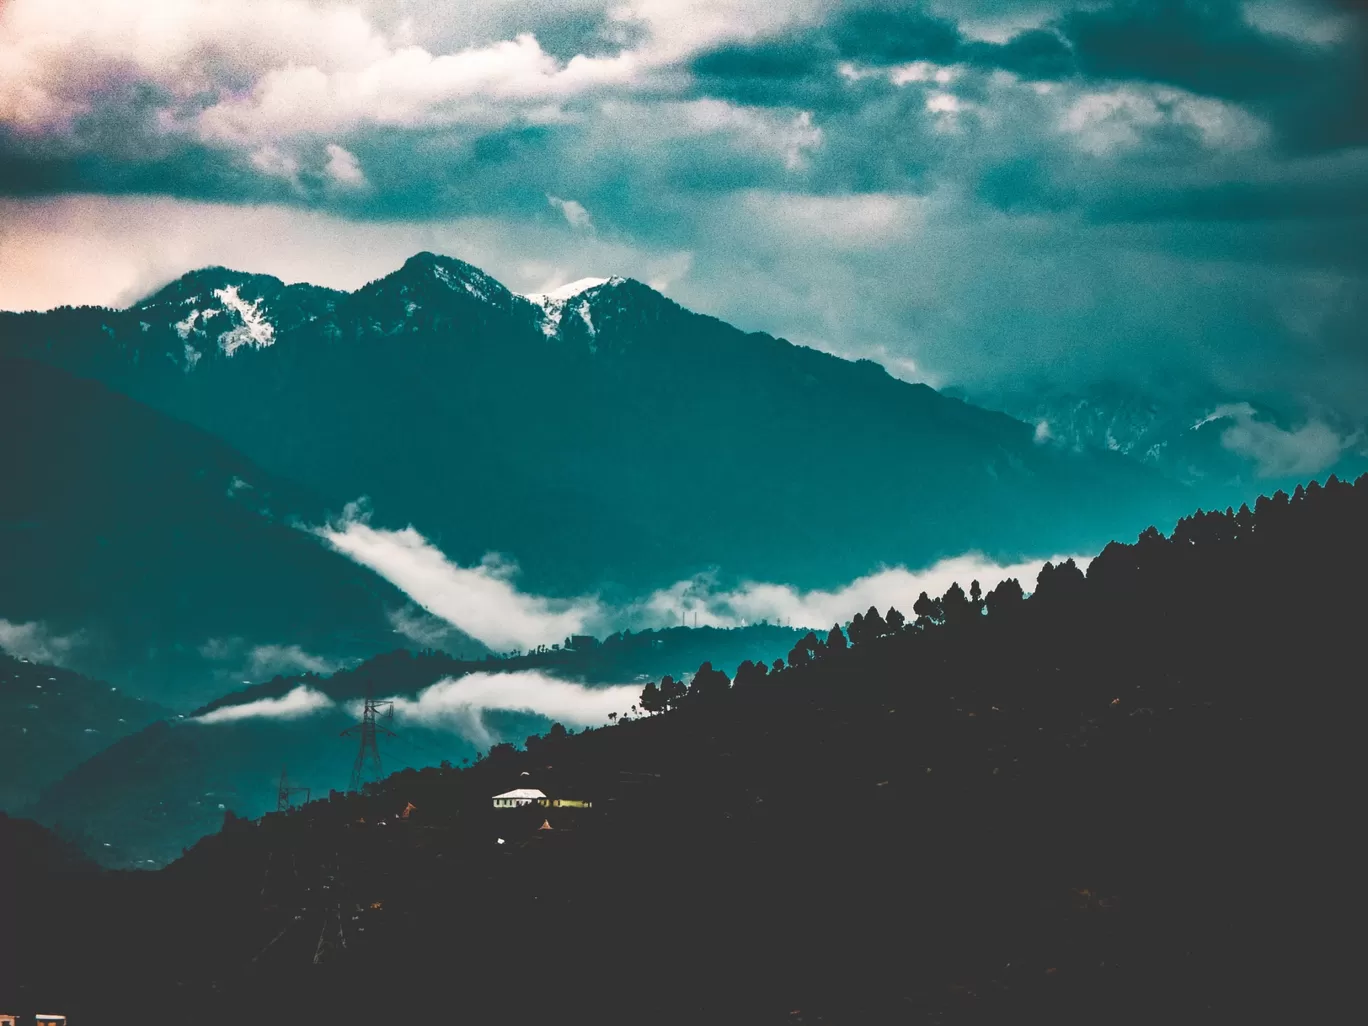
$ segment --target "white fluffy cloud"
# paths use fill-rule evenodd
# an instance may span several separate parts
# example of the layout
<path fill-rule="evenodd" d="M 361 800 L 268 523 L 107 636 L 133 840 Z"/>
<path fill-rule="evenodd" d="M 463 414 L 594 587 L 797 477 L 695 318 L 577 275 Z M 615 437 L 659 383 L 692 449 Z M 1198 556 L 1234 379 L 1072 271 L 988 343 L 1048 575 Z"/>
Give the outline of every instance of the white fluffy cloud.
<path fill-rule="evenodd" d="M 307 652 L 298 645 L 264 645 L 253 648 L 249 654 L 247 674 L 257 679 L 280 674 L 287 674 L 303 672 L 328 674 L 340 669 L 343 664 L 333 660 Z"/>
<path fill-rule="evenodd" d="M 353 503 L 339 522 L 315 530 L 334 548 L 393 583 L 421 607 L 498 651 L 556 643 L 567 636 L 584 633 L 588 625 L 602 617 L 598 601 L 591 597 L 564 600 L 524 594 L 514 585 L 515 568 L 489 555 L 480 566 L 462 567 L 451 561 L 411 526 L 398 531 L 371 527 L 364 511 Z"/>
<path fill-rule="evenodd" d="M 334 707 L 333 701 L 321 691 L 300 685 L 279 698 L 266 698 L 240 704 L 224 706 L 194 718 L 196 722 L 209 725 L 236 722 L 249 719 L 294 720 Z"/>
<path fill-rule="evenodd" d="M 628 82 L 636 66 L 630 53 L 602 59 L 578 55 L 564 63 L 543 51 L 533 34 L 520 34 L 517 38 L 437 56 L 416 45 L 389 50 L 368 65 L 327 70 L 316 66 L 294 64 L 266 71 L 249 95 L 227 95 L 198 115 L 198 131 L 204 139 L 236 143 L 265 138 L 346 131 L 364 125 L 413 127 L 457 123 L 497 124 L 519 115 L 555 119 L 553 110 L 539 114 L 518 104 L 556 101 L 595 87 Z"/>
<path fill-rule="evenodd" d="M 459 733 L 478 744 L 486 745 L 496 740 L 484 722 L 483 714 L 491 709 L 531 713 L 570 726 L 600 725 L 608 722 L 609 714 L 626 712 L 640 697 L 641 685 L 593 686 L 562 680 L 532 671 L 508 673 L 476 673 L 440 681 L 423 690 L 415 698 L 393 697 L 395 715 L 399 721 Z"/>
<path fill-rule="evenodd" d="M 640 699 L 640 684 L 596 686 L 556 678 L 532 670 L 507 673 L 476 672 L 457 678 L 446 678 L 420 691 L 416 696 L 393 696 L 384 700 L 393 703 L 395 718 L 402 724 L 456 733 L 481 746 L 499 740 L 484 720 L 486 711 L 506 711 L 532 714 L 573 727 L 607 724 L 610 714 L 627 712 Z M 339 707 L 323 692 L 302 684 L 281 697 L 260 699 L 235 705 L 223 706 L 193 719 L 208 726 L 254 719 L 295 720 Z M 361 716 L 360 703 L 351 702 L 344 707 L 351 716 Z"/>
<path fill-rule="evenodd" d="M 590 89 L 634 83 L 645 68 L 666 66 L 688 50 L 765 23 L 779 24 L 795 16 L 783 5 L 697 0 L 595 6 L 610 22 L 643 24 L 649 29 L 638 46 L 605 56 L 575 55 L 564 61 L 546 52 L 534 33 L 542 12 L 513 10 L 497 3 L 467 5 L 453 26 L 466 42 L 454 40 L 451 11 L 438 9 L 419 17 L 397 17 L 393 8 L 361 2 L 325 3 L 308 0 L 11 0 L 0 7 L 0 122 L 22 133 L 62 131 L 97 102 L 102 89 L 130 75 L 156 86 L 166 99 L 158 118 L 167 131 L 188 131 L 217 141 L 266 143 L 290 134 L 331 132 L 363 124 L 412 125 L 497 121 L 530 114 L 521 104 L 555 103 Z"/>
<path fill-rule="evenodd" d="M 326 148 L 328 159 L 325 169 L 326 174 L 336 184 L 345 188 L 359 188 L 367 185 L 365 176 L 355 155 L 343 147 L 335 143 L 329 143 Z"/>
<path fill-rule="evenodd" d="M 683 616 L 701 626 L 731 627 L 764 620 L 814 628 L 843 623 L 872 605 L 884 612 L 891 604 L 909 614 L 921 591 L 938 597 L 955 581 L 967 590 L 971 581 L 978 580 L 986 593 L 1007 577 L 1017 578 L 1029 593 L 1045 559 L 1002 565 L 973 553 L 941 561 L 926 569 L 884 568 L 832 591 L 801 591 L 780 583 L 748 582 L 734 588 L 721 588 L 707 575 L 679 582 L 626 607 L 607 607 L 594 598 L 556 599 L 519 592 L 509 567 L 491 556 L 479 567 L 459 567 L 412 527 L 397 531 L 371 527 L 364 512 L 354 505 L 340 522 L 315 530 L 339 551 L 388 579 L 426 612 L 500 651 L 555 643 L 569 635 L 588 633 L 601 635 L 627 627 L 635 629 L 677 625 Z M 1071 557 L 1085 570 L 1091 557 L 1059 555 L 1050 558 L 1056 563 Z M 421 633 L 431 635 L 431 623 Z"/>
<path fill-rule="evenodd" d="M 1175 127 L 1191 131 L 1207 148 L 1244 149 L 1257 145 L 1267 137 L 1267 127 L 1255 117 L 1235 106 L 1170 88 L 1132 86 L 1104 92 L 1085 93 L 1070 101 L 1060 119 L 1059 130 L 1073 137 L 1078 148 L 1095 156 L 1103 156 L 1139 145 L 1147 133 L 1166 127 Z"/>
<path fill-rule="evenodd" d="M 358 8 L 290 0 L 12 0 L 0 9 L 0 121 L 33 131 L 58 128 L 88 109 L 102 88 L 130 71 L 162 88 L 175 103 L 223 88 L 212 76 L 249 81 L 276 66 L 364 67 L 385 57 L 389 44 Z"/>
<path fill-rule="evenodd" d="M 577 201 L 548 194 L 547 199 L 549 204 L 563 215 L 567 223 L 577 229 L 588 230 L 593 228 L 592 218 L 587 209 Z"/>
<path fill-rule="evenodd" d="M 1031 592 L 1045 559 L 1006 565 L 999 564 L 974 554 L 943 560 L 924 570 L 910 570 L 900 567 L 882 569 L 833 591 L 800 591 L 783 584 L 748 582 L 735 589 L 718 589 L 708 577 L 679 582 L 656 593 L 631 614 L 634 621 L 650 626 L 678 624 L 682 612 L 692 625 L 696 613 L 698 626 L 731 627 L 763 620 L 816 629 L 844 623 L 874 605 L 882 614 L 892 605 L 911 618 L 913 605 L 922 591 L 933 597 L 940 596 L 956 581 L 967 591 L 972 580 L 979 580 L 985 594 L 1006 578 L 1017 578 L 1026 592 Z M 1053 563 L 1072 558 L 1086 572 L 1090 556 L 1052 556 Z"/>
<path fill-rule="evenodd" d="M 1253 460 L 1261 477 L 1311 476 L 1332 465 L 1355 439 L 1343 437 L 1325 423 L 1313 419 L 1297 429 L 1285 430 L 1273 423 L 1258 419 L 1255 409 L 1249 403 L 1235 403 L 1219 407 L 1194 427 L 1199 427 L 1215 421 L 1230 421 L 1220 437 L 1224 448 Z"/>
<path fill-rule="evenodd" d="M 80 631 L 67 635 L 62 635 L 52 632 L 44 623 L 33 621 L 16 623 L 0 617 L 0 650 L 18 658 L 26 659 L 32 662 L 64 666 L 70 654 L 84 642 L 84 635 Z"/>

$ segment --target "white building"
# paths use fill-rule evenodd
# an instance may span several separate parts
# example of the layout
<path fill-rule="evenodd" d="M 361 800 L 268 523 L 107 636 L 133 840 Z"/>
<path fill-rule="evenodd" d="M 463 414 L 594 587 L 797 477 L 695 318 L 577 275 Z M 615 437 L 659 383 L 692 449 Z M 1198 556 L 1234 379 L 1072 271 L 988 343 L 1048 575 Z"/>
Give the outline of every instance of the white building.
<path fill-rule="evenodd" d="M 519 788 L 493 796 L 493 808 L 515 808 L 529 805 L 535 803 L 543 803 L 547 802 L 547 797 L 541 790 L 528 788 Z"/>

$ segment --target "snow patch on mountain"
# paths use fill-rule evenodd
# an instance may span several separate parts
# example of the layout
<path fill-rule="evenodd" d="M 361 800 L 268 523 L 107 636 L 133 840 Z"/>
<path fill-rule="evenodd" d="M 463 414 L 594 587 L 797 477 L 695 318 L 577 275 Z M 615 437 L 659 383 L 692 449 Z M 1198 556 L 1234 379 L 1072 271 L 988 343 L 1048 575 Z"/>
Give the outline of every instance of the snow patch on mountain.
<path fill-rule="evenodd" d="M 240 297 L 237 286 L 229 285 L 224 288 L 215 290 L 214 295 L 229 309 L 236 313 L 242 323 L 220 337 L 219 344 L 225 356 L 232 356 L 237 349 L 245 345 L 261 348 L 273 345 L 275 340 L 275 328 L 266 318 L 260 308 L 262 300 L 248 301 Z"/>
<path fill-rule="evenodd" d="M 223 311 L 215 308 L 210 308 L 203 310 L 193 308 L 184 320 L 175 323 L 174 327 L 181 339 L 188 339 L 190 335 L 196 328 L 196 323 L 198 319 L 202 331 L 204 322 Z"/>
<path fill-rule="evenodd" d="M 494 302 L 499 294 L 506 291 L 500 283 L 477 269 L 471 267 L 468 273 L 454 275 L 445 267 L 440 264 L 433 264 L 434 276 L 453 290 L 462 289 L 474 298 L 487 303 Z"/>
<path fill-rule="evenodd" d="M 565 301 L 593 288 L 610 283 L 613 279 L 608 278 L 586 277 L 560 286 L 546 293 L 530 294 L 525 297 L 542 305 L 545 301 Z"/>
<path fill-rule="evenodd" d="M 547 337 L 555 337 L 558 333 L 562 317 L 570 301 L 593 289 L 619 284 L 625 280 L 615 275 L 608 278 L 587 277 L 565 284 L 545 293 L 528 293 L 524 298 L 540 307 L 543 313 L 542 330 Z M 587 299 L 583 299 L 574 308 L 585 324 L 592 338 L 596 333 Z"/>
<path fill-rule="evenodd" d="M 587 300 L 581 300 L 577 306 L 576 311 L 585 325 L 590 338 L 590 352 L 596 352 L 596 344 L 594 340 L 596 337 L 597 331 L 592 319 L 592 312 Z"/>

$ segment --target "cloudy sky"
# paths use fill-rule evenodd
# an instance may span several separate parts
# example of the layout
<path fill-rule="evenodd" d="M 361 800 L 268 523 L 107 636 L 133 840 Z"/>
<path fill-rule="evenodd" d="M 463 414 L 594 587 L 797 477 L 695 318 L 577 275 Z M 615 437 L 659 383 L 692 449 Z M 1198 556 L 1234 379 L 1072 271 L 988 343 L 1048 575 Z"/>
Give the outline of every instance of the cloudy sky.
<path fill-rule="evenodd" d="M 1368 415 L 1368 266 L 1368 16 L 1358 0 L 1235 0 L 1075 3 L 1047 0 L 634 0 L 468 0 L 0 0 L 0 308 L 42 308 L 68 302 L 122 303 L 191 267 L 212 263 L 352 288 L 428 248 L 470 260 L 522 292 L 612 272 L 645 280 L 690 307 L 841 354 L 873 356 L 902 377 L 983 389 L 1038 377 L 1051 382 L 1214 385 L 1236 401 L 1276 392 L 1311 407 Z"/>

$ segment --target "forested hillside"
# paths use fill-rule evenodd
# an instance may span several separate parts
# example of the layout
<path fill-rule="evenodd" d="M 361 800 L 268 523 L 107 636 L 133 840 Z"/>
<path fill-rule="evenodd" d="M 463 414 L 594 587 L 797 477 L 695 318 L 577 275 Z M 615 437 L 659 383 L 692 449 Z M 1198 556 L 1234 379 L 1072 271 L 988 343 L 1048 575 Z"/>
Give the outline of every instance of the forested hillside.
<path fill-rule="evenodd" d="M 574 645 L 506 659 L 462 660 L 443 652 L 395 650 L 328 676 L 301 674 L 283 675 L 220 697 L 180 719 L 164 720 L 151 716 L 101 744 L 90 743 L 99 735 L 83 735 L 85 745 L 42 754 L 42 765 L 60 763 L 61 772 L 47 774 L 29 788 L 31 798 L 42 785 L 41 798 L 27 811 L 81 844 L 91 856 L 110 868 L 162 866 L 176 858 L 184 848 L 219 827 L 227 810 L 250 819 L 274 808 L 279 774 L 285 766 L 293 783 L 320 795 L 348 785 L 356 744 L 337 735 L 355 720 L 347 705 L 368 695 L 413 698 L 440 681 L 459 680 L 473 674 L 499 675 L 535 671 L 551 679 L 602 684 L 625 684 L 668 673 L 681 677 L 706 657 L 732 672 L 742 662 L 783 655 L 803 633 L 793 628 L 758 624 L 736 629 L 678 628 L 574 639 Z M 386 743 L 385 764 L 392 769 L 472 758 L 477 744 L 448 724 L 403 723 Z M 201 723 L 197 717 L 264 700 L 279 700 L 301 687 L 335 704 L 302 716 L 267 716 Z M 548 719 L 510 699 L 511 708 L 491 709 L 481 720 L 495 738 L 522 738 L 549 725 Z M 16 781 L 24 780 L 23 765 L 17 765 Z M 618 711 L 629 712 L 630 699 Z"/>
<path fill-rule="evenodd" d="M 252 823 L 233 819 L 159 875 L 105 879 L 61 894 L 61 928 L 33 928 L 25 993 L 62 993 L 73 1009 L 122 1001 L 234 1017 L 262 1008 L 277 1016 L 444 1009 L 457 991 L 467 1013 L 525 1022 L 554 1020 L 567 992 L 600 1022 L 1092 1023 L 1219 1022 L 1305 1018 L 1352 976 L 1338 939 L 1349 926 L 1349 905 L 1325 897 L 1355 870 L 1353 815 L 1362 775 L 1356 764 L 1368 506 L 1368 477 L 1262 498 L 1253 509 L 1199 514 L 1103 551 L 1084 574 L 1069 563 L 1044 569 L 1026 597 L 1020 582 L 968 583 L 904 612 L 868 610 L 843 630 L 806 637 L 777 669 L 743 663 L 733 678 L 704 664 L 684 689 L 665 679 L 646 688 L 642 704 L 660 711 L 580 734 L 555 729 L 520 748 L 501 744 L 469 768 L 410 769 L 360 793 Z M 515 786 L 594 803 L 592 808 L 492 809 L 489 797 Z M 139 945 L 113 943 L 134 911 L 156 926 Z M 59 944 L 68 965 L 97 967 L 77 985 L 53 974 Z M 535 986 L 490 986 L 512 968 L 525 968 Z"/>
<path fill-rule="evenodd" d="M 170 713 L 165 708 L 124 693 L 116 687 L 64 669 L 9 656 L 0 651 L 0 809 L 14 811 L 36 798 L 40 790 L 97 752 Z"/>

